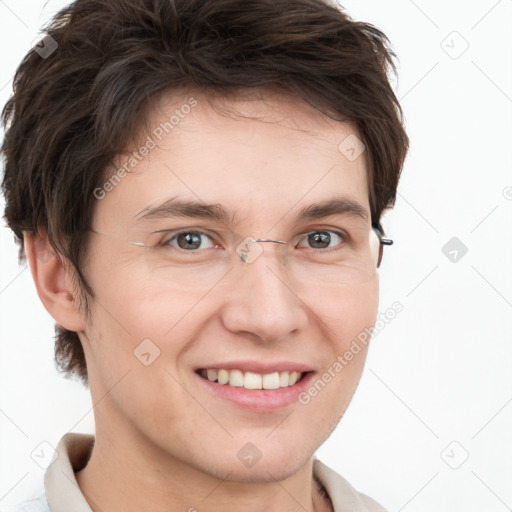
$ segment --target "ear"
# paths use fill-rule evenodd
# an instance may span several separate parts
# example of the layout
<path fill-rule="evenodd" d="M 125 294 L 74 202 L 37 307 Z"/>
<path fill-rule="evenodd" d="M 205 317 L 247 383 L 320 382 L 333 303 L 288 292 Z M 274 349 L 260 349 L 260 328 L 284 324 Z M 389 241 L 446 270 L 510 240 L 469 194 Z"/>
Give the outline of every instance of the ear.
<path fill-rule="evenodd" d="M 78 292 L 73 284 L 70 262 L 63 257 L 59 258 L 51 245 L 46 233 L 32 233 L 24 232 L 24 248 L 38 295 L 46 309 L 59 325 L 68 330 L 76 332 L 84 331 L 85 321 L 84 315 L 79 309 L 79 299 Z"/>

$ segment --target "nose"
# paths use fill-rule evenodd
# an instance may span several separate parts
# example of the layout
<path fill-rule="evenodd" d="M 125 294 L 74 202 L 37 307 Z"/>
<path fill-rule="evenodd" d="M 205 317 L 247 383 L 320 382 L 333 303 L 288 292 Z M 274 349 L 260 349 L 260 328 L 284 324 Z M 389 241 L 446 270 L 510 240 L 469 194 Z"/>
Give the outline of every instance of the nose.
<path fill-rule="evenodd" d="M 263 243 L 264 250 L 253 262 L 247 263 L 240 258 L 235 265 L 231 278 L 233 283 L 226 302 L 222 311 L 222 320 L 225 328 L 239 335 L 243 333 L 252 335 L 262 342 L 272 342 L 286 337 L 295 331 L 299 331 L 307 325 L 308 318 L 306 307 L 288 274 L 286 269 L 281 263 L 281 252 L 284 245 L 269 243 Z"/>

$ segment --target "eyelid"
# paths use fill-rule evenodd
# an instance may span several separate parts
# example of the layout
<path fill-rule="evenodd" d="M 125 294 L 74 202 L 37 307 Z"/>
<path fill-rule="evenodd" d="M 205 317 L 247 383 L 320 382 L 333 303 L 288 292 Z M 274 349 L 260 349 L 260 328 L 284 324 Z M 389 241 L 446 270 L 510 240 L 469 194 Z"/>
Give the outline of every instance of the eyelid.
<path fill-rule="evenodd" d="M 156 230 L 151 232 L 151 234 L 164 234 L 166 233 L 171 234 L 174 236 L 184 233 L 197 233 L 204 234 L 210 237 L 215 237 L 219 231 L 228 231 L 230 230 L 216 228 L 215 230 L 211 230 L 207 228 L 198 226 L 171 228 L 167 228 Z"/>
<path fill-rule="evenodd" d="M 341 235 L 344 237 L 349 237 L 348 231 L 338 226 L 330 226 L 328 227 L 315 227 L 306 229 L 299 233 L 298 234 L 297 236 L 313 233 L 320 232 L 333 232 L 337 234 Z"/>

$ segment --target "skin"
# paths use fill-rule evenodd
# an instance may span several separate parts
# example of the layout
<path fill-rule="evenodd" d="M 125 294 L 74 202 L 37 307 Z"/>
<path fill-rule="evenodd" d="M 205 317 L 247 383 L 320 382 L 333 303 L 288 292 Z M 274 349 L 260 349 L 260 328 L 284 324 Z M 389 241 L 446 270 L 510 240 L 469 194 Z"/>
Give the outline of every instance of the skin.
<path fill-rule="evenodd" d="M 93 511 L 169 510 L 250 511 L 330 510 L 330 503 L 320 496 L 312 478 L 312 456 L 336 426 L 349 404 L 364 368 L 365 348 L 307 405 L 296 403 L 275 412 L 248 411 L 204 391 L 194 372 L 196 367 L 229 360 L 290 361 L 308 364 L 321 375 L 362 331 L 375 323 L 378 305 L 378 275 L 360 285 L 343 288 L 294 281 L 283 269 L 276 256 L 279 244 L 265 244 L 263 255 L 248 266 L 237 265 L 212 288 L 210 282 L 162 279 L 160 272 L 150 272 L 141 248 L 124 242 L 155 228 L 203 225 L 204 221 L 159 219 L 135 232 L 133 218 L 148 205 L 156 206 L 172 196 L 218 204 L 237 215 L 236 231 L 248 236 L 281 239 L 292 230 L 291 219 L 300 208 L 342 193 L 369 209 L 368 190 L 364 157 L 349 162 L 338 150 L 339 143 L 356 130 L 348 123 L 336 123 L 296 98 L 269 92 L 265 98 L 233 98 L 216 102 L 215 110 L 206 97 L 194 93 L 198 104 L 136 168 L 96 204 L 92 227 L 110 236 L 91 235 L 84 272 L 95 294 L 88 317 L 81 310 L 69 266 L 54 256 L 44 233 L 26 238 L 27 255 L 41 301 L 59 324 L 79 333 L 85 352 L 96 423 L 96 441 L 89 464 L 76 477 Z M 188 96 L 166 95 L 149 117 L 148 126 L 159 126 Z M 138 345 L 148 337 L 160 350 L 160 356 L 146 367 L 133 354 Z M 251 469 L 242 464 L 236 454 L 249 441 L 263 454 Z M 335 224 L 331 218 L 305 225 L 312 230 Z"/>

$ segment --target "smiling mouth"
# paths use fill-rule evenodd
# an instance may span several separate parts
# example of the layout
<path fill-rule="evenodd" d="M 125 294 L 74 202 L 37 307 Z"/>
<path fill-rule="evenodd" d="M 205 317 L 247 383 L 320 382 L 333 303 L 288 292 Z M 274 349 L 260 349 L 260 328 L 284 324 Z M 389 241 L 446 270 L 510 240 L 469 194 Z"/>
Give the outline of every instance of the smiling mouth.
<path fill-rule="evenodd" d="M 293 386 L 303 378 L 309 372 L 287 371 L 263 374 L 235 369 L 228 370 L 222 369 L 200 369 L 196 372 L 203 378 L 221 385 L 244 388 L 250 390 L 271 390 L 289 387 Z"/>

